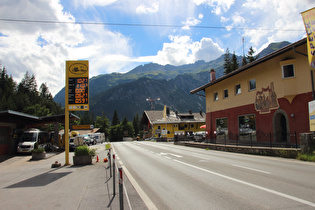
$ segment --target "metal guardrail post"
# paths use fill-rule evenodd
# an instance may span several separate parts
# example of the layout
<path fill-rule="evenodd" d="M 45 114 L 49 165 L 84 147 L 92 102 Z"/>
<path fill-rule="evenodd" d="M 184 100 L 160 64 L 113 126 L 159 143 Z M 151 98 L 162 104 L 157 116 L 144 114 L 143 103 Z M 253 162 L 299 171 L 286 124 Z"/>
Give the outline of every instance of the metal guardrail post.
<path fill-rule="evenodd" d="M 113 154 L 113 196 L 110 201 L 107 207 L 108 209 L 110 207 L 112 202 L 113 202 L 114 199 L 116 194 L 115 189 L 115 154 Z"/>
<path fill-rule="evenodd" d="M 115 154 L 113 154 L 113 194 L 115 195 L 116 194 L 115 187 Z"/>
<path fill-rule="evenodd" d="M 120 210 L 123 210 L 124 209 L 123 196 L 123 176 L 122 169 L 121 167 L 117 170 L 119 170 L 119 194 L 120 206 Z"/>

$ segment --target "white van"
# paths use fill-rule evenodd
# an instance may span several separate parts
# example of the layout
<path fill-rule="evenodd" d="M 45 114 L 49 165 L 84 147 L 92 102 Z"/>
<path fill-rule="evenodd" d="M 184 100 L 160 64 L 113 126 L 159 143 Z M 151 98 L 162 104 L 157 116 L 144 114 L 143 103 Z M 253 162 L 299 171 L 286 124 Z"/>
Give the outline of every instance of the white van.
<path fill-rule="evenodd" d="M 96 142 L 97 143 L 101 143 L 105 142 L 105 134 L 103 133 L 97 132 L 99 133 L 93 133 L 87 134 L 91 137 L 89 138 L 94 138 Z"/>
<path fill-rule="evenodd" d="M 48 144 L 50 143 L 49 134 L 49 133 L 45 131 L 41 131 L 38 129 L 31 129 L 24 131 L 20 139 L 18 144 L 17 151 L 19 153 L 30 153 L 34 148 L 35 143 L 37 142 L 39 146 L 39 148 L 43 148 Z"/>

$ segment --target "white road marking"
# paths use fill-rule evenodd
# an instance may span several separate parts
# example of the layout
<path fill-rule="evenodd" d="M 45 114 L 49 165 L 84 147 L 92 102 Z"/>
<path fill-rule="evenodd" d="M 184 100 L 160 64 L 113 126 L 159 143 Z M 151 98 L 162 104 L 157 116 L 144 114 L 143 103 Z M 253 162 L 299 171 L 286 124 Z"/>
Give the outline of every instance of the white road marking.
<path fill-rule="evenodd" d="M 298 198 L 287 194 L 283 193 L 270 189 L 247 182 L 234 178 L 221 174 L 215 172 L 202 168 L 177 160 L 175 158 L 174 161 L 187 166 L 203 171 L 220 177 L 233 181 L 261 190 L 267 192 L 283 197 L 300 203 L 311 206 L 311 207 L 315 207 L 315 203 Z"/>
<path fill-rule="evenodd" d="M 144 202 L 148 208 L 148 209 L 153 210 L 158 210 L 158 209 L 150 199 L 147 195 L 142 189 L 130 173 L 125 166 L 122 166 L 123 170 L 125 173 L 125 174 L 136 190 L 141 198 Z"/>
<path fill-rule="evenodd" d="M 180 158 L 184 156 L 174 154 L 168 153 L 169 155 Z"/>
<path fill-rule="evenodd" d="M 270 172 L 268 172 L 261 170 L 255 169 L 248 167 L 238 165 L 234 164 L 230 164 L 233 166 L 245 169 L 254 171 L 267 174 L 270 174 Z"/>
<path fill-rule="evenodd" d="M 165 155 L 169 155 L 180 158 L 180 157 L 184 157 L 183 156 L 169 153 L 162 153 L 161 151 L 160 155 L 167 156 Z"/>

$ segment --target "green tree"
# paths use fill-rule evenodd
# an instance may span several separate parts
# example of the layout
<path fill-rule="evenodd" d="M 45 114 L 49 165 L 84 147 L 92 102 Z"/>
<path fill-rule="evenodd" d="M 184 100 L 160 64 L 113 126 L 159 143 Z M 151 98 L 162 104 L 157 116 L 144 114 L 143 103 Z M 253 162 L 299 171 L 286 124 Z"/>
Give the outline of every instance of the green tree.
<path fill-rule="evenodd" d="M 46 108 L 46 107 L 39 104 L 34 104 L 36 105 L 33 105 L 26 107 L 23 109 L 23 113 L 25 113 L 36 116 L 48 116 L 50 113 L 49 109 Z"/>
<path fill-rule="evenodd" d="M 237 58 L 235 54 L 235 51 L 234 51 L 232 56 L 231 63 L 231 70 L 233 71 L 239 68 L 239 64 Z"/>
<path fill-rule="evenodd" d="M 228 73 L 232 72 L 231 65 L 231 61 L 229 49 L 227 48 L 226 52 L 224 56 L 224 62 L 223 66 L 224 70 L 224 74 L 228 74 Z"/>
<path fill-rule="evenodd" d="M 109 137 L 111 142 L 122 141 L 122 136 L 123 138 L 122 131 L 120 124 L 117 125 L 113 126 L 110 127 Z"/>
<path fill-rule="evenodd" d="M 134 128 L 132 123 L 128 121 L 126 117 L 125 117 L 121 124 L 121 127 L 123 134 L 124 137 L 134 137 Z"/>
<path fill-rule="evenodd" d="M 242 66 L 243 66 L 247 65 L 247 61 L 245 56 L 243 56 L 242 59 Z"/>
<path fill-rule="evenodd" d="M 139 117 L 138 113 L 137 113 L 133 120 L 133 125 L 136 137 L 139 133 L 140 129 L 140 124 Z"/>
<path fill-rule="evenodd" d="M 105 134 L 105 136 L 109 136 L 109 132 L 110 128 L 109 120 L 103 112 L 102 115 L 103 116 L 98 116 L 96 117 L 95 126 L 98 128 L 100 128 L 100 132 L 106 133 Z"/>
<path fill-rule="evenodd" d="M 120 124 L 120 121 L 117 114 L 117 112 L 115 109 L 113 116 L 111 126 L 114 126 Z"/>
<path fill-rule="evenodd" d="M 258 56 L 254 56 L 255 52 L 252 46 L 251 46 L 246 56 L 247 63 L 249 63 L 255 61 L 257 59 L 258 59 L 259 56 L 257 55 Z"/>

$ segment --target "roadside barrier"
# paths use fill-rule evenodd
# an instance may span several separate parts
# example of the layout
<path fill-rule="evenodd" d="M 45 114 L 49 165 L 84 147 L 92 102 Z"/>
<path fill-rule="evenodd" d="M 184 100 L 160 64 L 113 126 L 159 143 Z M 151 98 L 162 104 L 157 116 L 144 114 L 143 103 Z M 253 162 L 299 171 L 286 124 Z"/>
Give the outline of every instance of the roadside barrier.
<path fill-rule="evenodd" d="M 120 206 L 120 210 L 123 210 L 124 209 L 123 198 L 123 172 L 121 167 L 117 170 L 119 170 L 119 196 Z"/>

